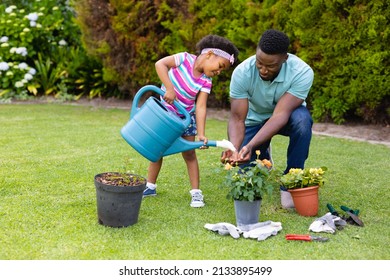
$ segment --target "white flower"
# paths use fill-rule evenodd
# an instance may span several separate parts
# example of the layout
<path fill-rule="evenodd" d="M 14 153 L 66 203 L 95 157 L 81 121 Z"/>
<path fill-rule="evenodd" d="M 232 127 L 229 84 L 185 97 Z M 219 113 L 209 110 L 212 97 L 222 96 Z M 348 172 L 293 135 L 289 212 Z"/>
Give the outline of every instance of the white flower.
<path fill-rule="evenodd" d="M 24 79 L 28 81 L 33 79 L 33 76 L 29 73 L 27 73 L 24 75 Z"/>
<path fill-rule="evenodd" d="M 12 47 L 10 50 L 10 52 L 11 54 L 15 53 L 17 48 L 16 47 Z"/>
<path fill-rule="evenodd" d="M 24 27 L 23 32 L 29 32 L 31 30 L 29 28 L 25 28 Z"/>
<path fill-rule="evenodd" d="M 3 71 L 7 71 L 9 68 L 9 66 L 7 62 L 0 62 L 0 70 Z"/>
<path fill-rule="evenodd" d="M 23 70 L 28 68 L 28 65 L 24 62 L 23 62 L 19 64 L 18 67 L 18 68 Z"/>
<path fill-rule="evenodd" d="M 30 21 L 30 27 L 35 27 L 36 26 L 36 22 L 34 21 Z"/>
<path fill-rule="evenodd" d="M 18 88 L 20 88 L 24 86 L 24 83 L 22 81 L 18 81 L 15 83 L 15 87 Z"/>
<path fill-rule="evenodd" d="M 29 74 L 34 75 L 36 74 L 36 69 L 32 68 L 30 68 L 28 72 Z"/>
<path fill-rule="evenodd" d="M 13 9 L 16 9 L 16 6 L 14 5 L 12 5 L 8 7 L 5 9 L 6 14 L 7 13 L 12 13 Z"/>
<path fill-rule="evenodd" d="M 16 53 L 19 54 L 23 55 L 21 56 L 26 56 L 27 54 L 27 49 L 24 47 L 19 47 L 16 49 Z"/>
<path fill-rule="evenodd" d="M 66 41 L 62 39 L 63 40 L 61 40 L 57 43 L 61 46 L 66 46 L 67 44 L 67 42 Z"/>
<path fill-rule="evenodd" d="M 10 39 L 6 36 L 4 36 L 0 38 L 0 43 L 4 43 L 8 42 L 8 39 Z"/>
<path fill-rule="evenodd" d="M 38 14 L 36 13 L 31 13 L 29 14 L 25 17 L 31 21 L 37 21 L 38 17 Z"/>
<path fill-rule="evenodd" d="M 9 44 L 5 42 L 6 43 L 2 43 L 0 46 L 5 48 L 6 47 L 10 46 L 9 45 Z"/>
<path fill-rule="evenodd" d="M 15 74 L 11 71 L 7 71 L 6 74 L 6 76 L 12 76 Z"/>

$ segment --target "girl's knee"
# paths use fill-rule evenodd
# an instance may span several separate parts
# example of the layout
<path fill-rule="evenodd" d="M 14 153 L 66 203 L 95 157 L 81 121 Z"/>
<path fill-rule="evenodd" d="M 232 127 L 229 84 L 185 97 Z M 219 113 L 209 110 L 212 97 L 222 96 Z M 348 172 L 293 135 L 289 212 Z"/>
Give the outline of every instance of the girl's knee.
<path fill-rule="evenodd" d="M 182 157 L 183 157 L 185 161 L 192 161 L 197 160 L 196 155 L 196 154 L 195 150 L 192 150 L 188 151 L 182 152 Z"/>

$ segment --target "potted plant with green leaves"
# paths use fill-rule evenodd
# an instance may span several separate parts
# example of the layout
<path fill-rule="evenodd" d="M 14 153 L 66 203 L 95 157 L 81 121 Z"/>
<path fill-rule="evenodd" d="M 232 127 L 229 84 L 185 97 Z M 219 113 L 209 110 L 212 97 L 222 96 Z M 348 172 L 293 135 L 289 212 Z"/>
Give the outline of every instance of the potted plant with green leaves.
<path fill-rule="evenodd" d="M 103 225 L 113 227 L 126 227 L 137 223 L 144 190 L 146 187 L 146 179 L 139 175 L 123 172 L 105 172 L 95 175 L 94 180 L 96 190 L 98 222 Z"/>
<path fill-rule="evenodd" d="M 321 167 L 319 168 L 306 168 L 302 169 L 298 168 L 291 168 L 289 172 L 280 177 L 279 181 L 281 185 L 287 189 L 291 194 L 296 210 L 300 215 L 305 216 L 313 216 L 317 215 L 318 211 L 318 189 L 325 184 L 325 180 L 324 175 L 327 170 L 327 167 Z"/>
<path fill-rule="evenodd" d="M 234 202 L 235 211 L 237 226 L 252 224 L 259 222 L 259 217 L 261 202 L 265 195 L 271 196 L 274 189 L 277 184 L 277 171 L 272 168 L 272 163 L 267 159 L 259 160 L 260 151 L 256 151 L 257 159 L 249 164 L 248 166 L 241 168 L 237 165 L 232 165 L 229 163 L 225 163 L 224 169 L 228 171 L 222 186 L 224 188 L 228 188 L 227 198 L 233 200 Z"/>

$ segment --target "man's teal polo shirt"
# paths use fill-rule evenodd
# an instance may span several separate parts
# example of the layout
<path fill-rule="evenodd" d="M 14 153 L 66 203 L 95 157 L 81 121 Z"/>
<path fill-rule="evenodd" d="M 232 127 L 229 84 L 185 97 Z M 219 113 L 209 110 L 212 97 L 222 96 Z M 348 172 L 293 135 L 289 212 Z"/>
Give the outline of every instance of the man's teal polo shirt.
<path fill-rule="evenodd" d="M 286 91 L 302 100 L 306 99 L 313 82 L 314 76 L 313 70 L 300 58 L 292 54 L 288 54 L 288 59 L 284 62 L 278 76 L 272 82 L 268 81 L 264 81 L 260 78 L 258 69 L 256 67 L 256 56 L 254 55 L 243 61 L 233 72 L 230 87 L 230 98 L 243 99 L 247 98 L 249 102 L 249 108 L 247 117 L 245 123 L 246 126 L 251 126 L 259 124 L 271 117 L 277 102 Z M 307 105 L 304 101 L 302 105 Z"/>

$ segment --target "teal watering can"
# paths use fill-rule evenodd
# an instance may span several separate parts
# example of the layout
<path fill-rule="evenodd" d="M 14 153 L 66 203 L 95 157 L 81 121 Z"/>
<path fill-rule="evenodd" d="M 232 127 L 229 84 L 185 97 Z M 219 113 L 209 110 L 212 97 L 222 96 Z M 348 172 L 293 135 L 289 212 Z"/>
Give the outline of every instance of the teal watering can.
<path fill-rule="evenodd" d="M 164 156 L 195 149 L 205 146 L 203 141 L 195 141 L 195 142 L 184 140 L 181 136 L 190 124 L 190 114 L 175 100 L 174 104 L 178 109 L 178 111 L 185 117 L 181 118 L 173 112 L 165 107 L 163 103 L 158 99 L 154 97 L 149 97 L 145 103 L 140 107 L 138 107 L 139 100 L 144 93 L 151 91 L 163 96 L 164 92 L 158 87 L 152 85 L 148 85 L 141 88 L 134 97 L 130 115 L 130 119 L 126 125 L 121 129 L 121 134 L 128 144 L 143 156 L 154 163 Z M 233 144 L 227 140 L 217 141 L 213 141 L 209 140 L 206 146 L 222 147 L 235 151 Z"/>

